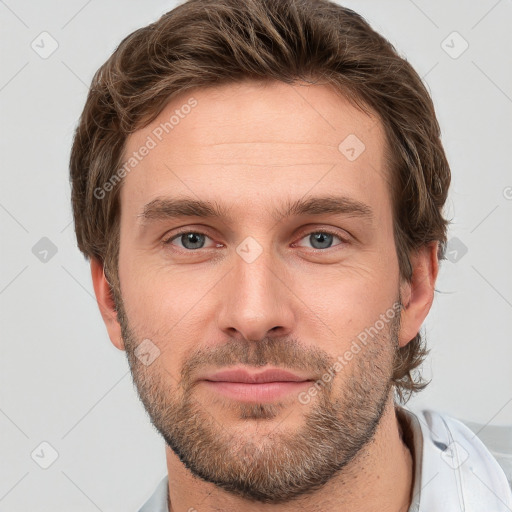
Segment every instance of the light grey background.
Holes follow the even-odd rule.
[[[111,346],[94,299],[88,265],[76,247],[71,217],[68,160],[74,128],[81,112],[92,75],[126,34],[157,19],[176,2],[121,0],[15,1],[0,1],[2,63],[0,73],[1,147],[0,218],[1,254],[0,295],[1,320],[0,389],[0,511],[136,511],[166,472],[163,442],[152,427],[132,385],[124,353]],[[512,425],[512,271],[512,178],[510,153],[512,137],[512,1],[485,0],[474,2],[411,0],[365,0],[343,2],[360,13],[406,57],[425,80],[434,99],[454,179],[446,213],[454,220],[450,230],[451,261],[442,262],[435,303],[425,325],[432,353],[423,370],[433,383],[407,405],[412,409],[430,408],[483,424]],[[39,465],[51,463],[52,449],[40,443],[47,441],[59,456],[47,470]],[[51,51],[52,38],[59,47],[45,59],[39,53]],[[45,236],[58,252],[53,253]]]

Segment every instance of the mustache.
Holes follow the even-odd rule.
[[[319,377],[327,371],[335,362],[335,358],[317,347],[307,346],[293,338],[276,338],[267,337],[258,341],[249,341],[236,338],[217,346],[201,347],[197,349],[187,358],[182,367],[181,374],[181,382],[184,387],[190,387],[196,379],[196,375],[206,367],[217,369],[238,365],[245,365],[255,367],[261,367],[270,365],[291,371],[301,371]]]

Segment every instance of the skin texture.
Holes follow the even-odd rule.
[[[125,176],[121,192],[121,227],[119,263],[120,295],[112,297],[100,262],[91,260],[92,278],[100,309],[113,345],[126,353],[141,400],[165,440],[169,477],[170,511],[288,511],[295,510],[408,511],[413,481],[412,455],[402,440],[390,383],[393,353],[416,335],[432,304],[438,268],[436,244],[430,244],[410,256],[414,274],[410,283],[400,282],[393,232],[391,200],[384,160],[385,135],[380,121],[361,112],[327,86],[245,83],[189,91],[173,99],[153,123],[129,136],[125,153],[127,158],[142,146],[155,129],[193,96],[198,104]],[[311,380],[306,391],[341,359],[343,367],[305,403],[295,392],[269,402],[230,399],[211,390],[200,378],[210,371],[244,366],[252,371],[282,367]],[[271,213],[291,201],[325,195],[344,195],[365,204],[374,212],[371,220],[347,213],[281,217]],[[186,217],[144,220],[141,214],[150,201],[177,196],[211,201],[226,207],[229,218]],[[354,161],[349,160],[337,147],[352,133],[366,146]],[[137,357],[136,347],[146,339],[159,356],[148,366]],[[392,320],[376,323],[380,319],[400,302],[404,305]],[[373,326],[379,331],[363,345],[358,335]],[[248,262],[237,249],[246,248],[257,258]],[[181,230],[202,235],[175,236]],[[335,233],[322,239],[318,229]],[[359,339],[359,350],[352,349]]]

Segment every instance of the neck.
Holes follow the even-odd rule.
[[[290,512],[299,509],[305,512],[316,512],[324,510],[350,510],[354,512],[407,512],[412,499],[413,469],[413,459],[409,449],[402,439],[401,427],[395,412],[393,397],[391,394],[373,440],[367,444],[353,460],[320,489],[293,502],[275,505],[251,502],[230,494],[210,483],[198,479],[189,472],[170,448],[166,446],[166,454],[169,479],[169,512],[187,512],[196,510],[202,512]]]

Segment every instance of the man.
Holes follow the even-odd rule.
[[[78,246],[90,260],[96,297],[112,343],[126,353],[137,390],[154,426],[165,440],[168,474],[140,511],[394,511],[511,510],[512,498],[504,473],[483,444],[459,421],[428,410],[417,416],[403,407],[408,397],[426,386],[416,371],[427,353],[419,332],[431,306],[448,224],[442,212],[451,180],[431,98],[416,73],[403,58],[355,12],[324,0],[190,0],[125,38],[95,76],[75,136],[71,158],[72,197]]]

